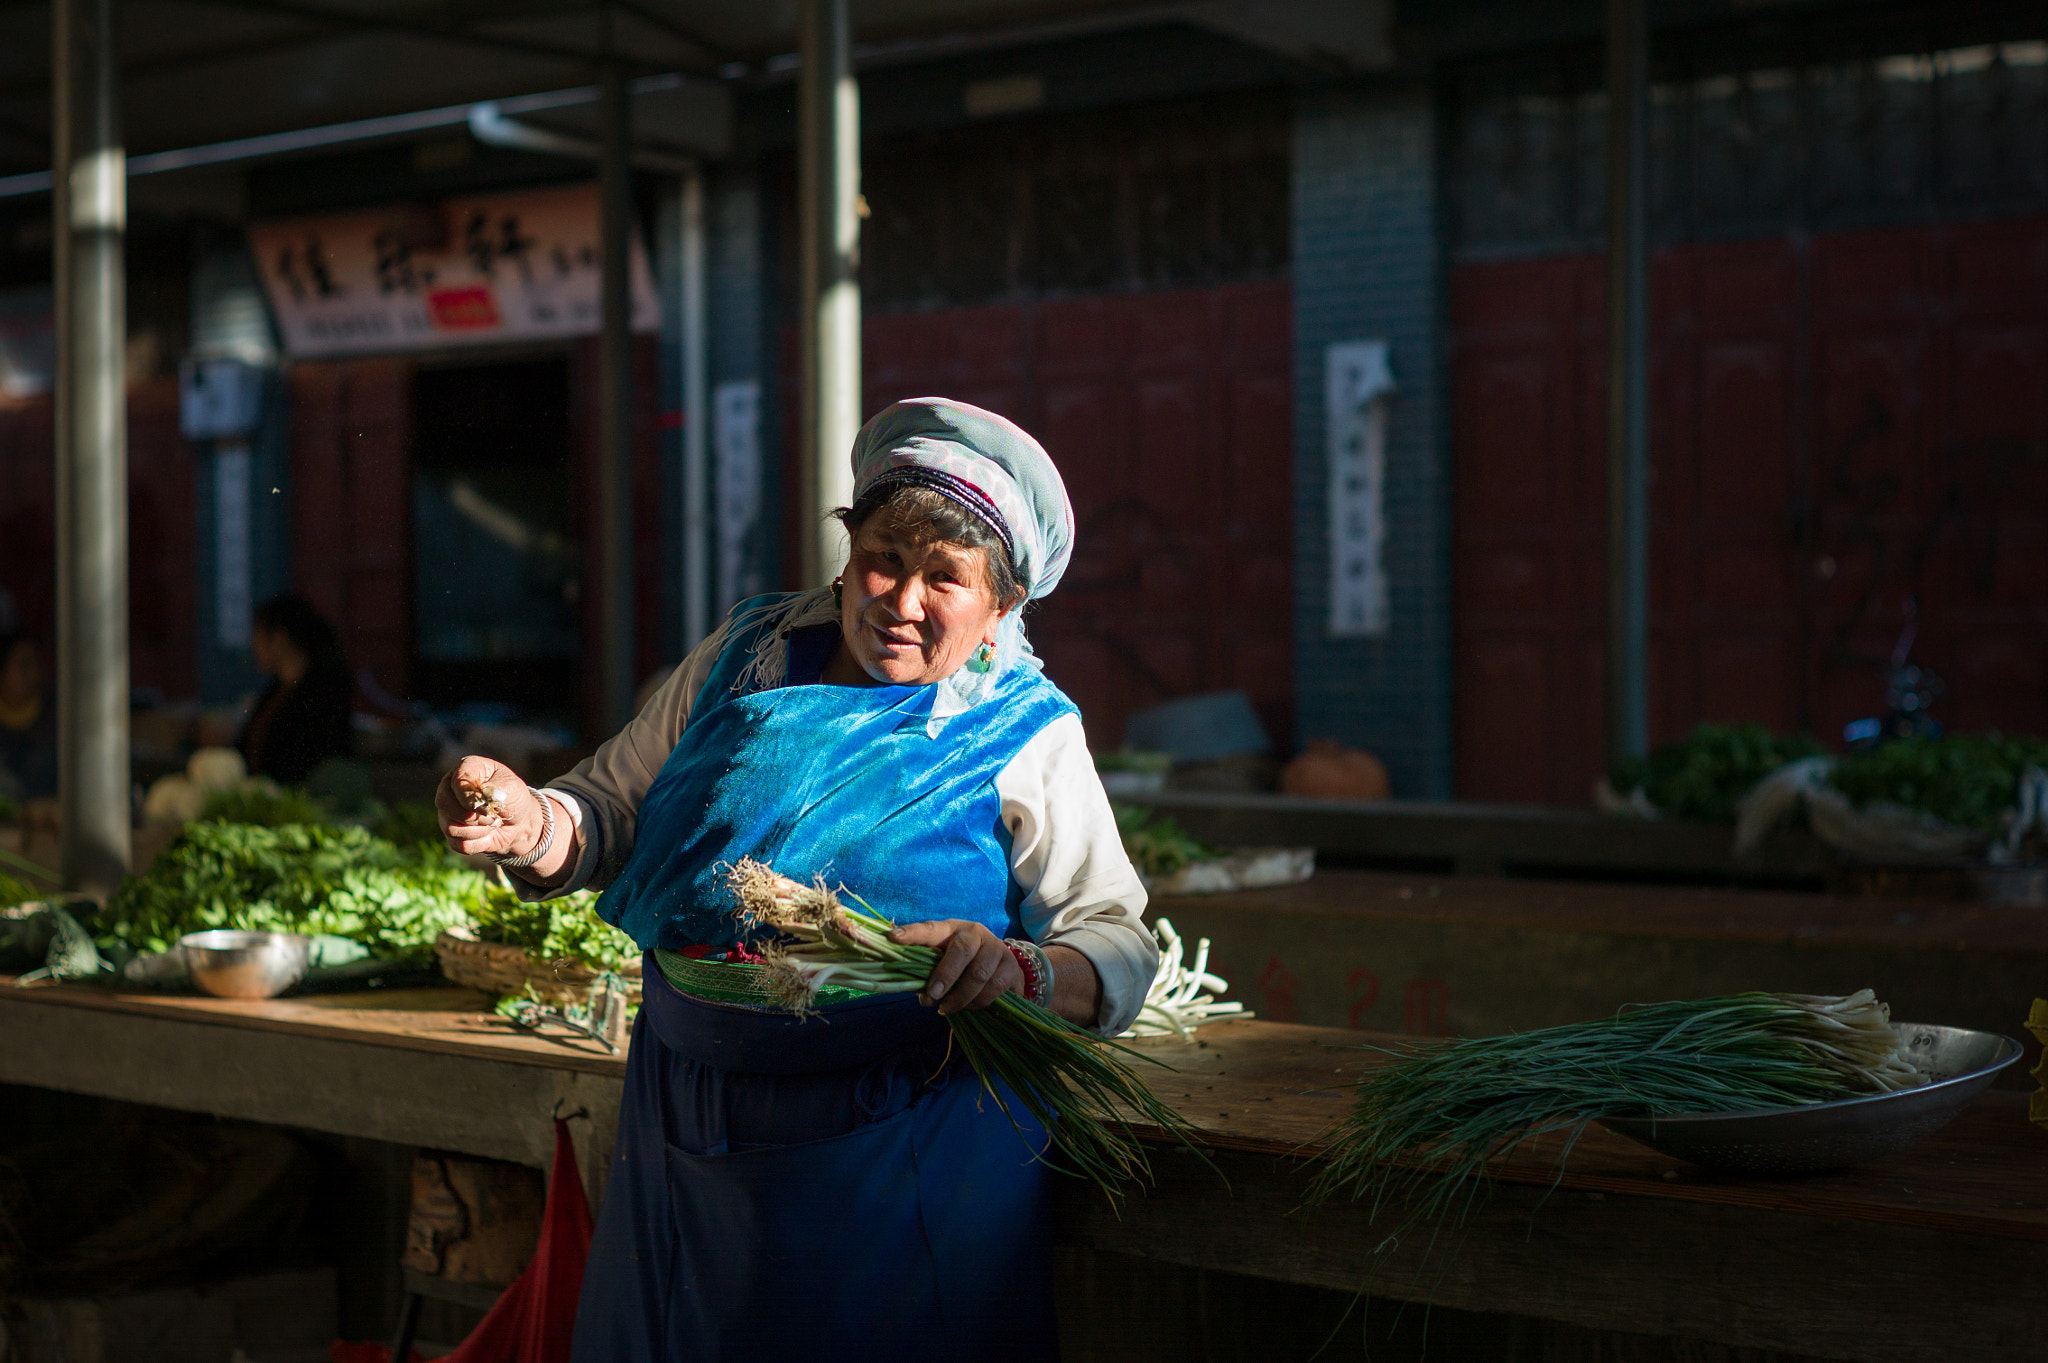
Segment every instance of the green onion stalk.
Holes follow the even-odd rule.
[[[1398,1214],[1397,1234],[1419,1223],[1440,1223],[1461,1203],[1468,1206],[1488,1163],[1533,1136],[1570,1130],[1559,1168],[1586,1123],[1600,1118],[1730,1112],[1804,1105],[1919,1086],[1927,1078],[1901,1056],[1888,1008],[1867,989],[1846,997],[1751,993],[1627,1008],[1613,1018],[1504,1036],[1454,1040],[1416,1049],[1368,1048],[1397,1058],[1359,1080],[1355,1108],[1326,1143],[1310,1202],[1344,1197]]]
[[[1054,1169],[1090,1180],[1114,1201],[1127,1181],[1151,1179],[1150,1163],[1135,1133],[1134,1121],[1156,1126],[1193,1150],[1193,1128],[1180,1114],[1164,1104],[1118,1054],[1159,1062],[1082,1030],[1042,1006],[1006,992],[992,1006],[947,1014],[952,1038],[999,1109],[1023,1133],[1012,1099],[1047,1133],[1050,1148],[1034,1152]],[[729,877],[746,926],[771,929],[778,936],[762,948],[771,998],[777,1005],[799,1014],[813,1013],[819,990],[837,986],[877,994],[921,991],[941,955],[936,948],[890,941],[893,923],[861,901],[852,908],[821,882],[805,886],[748,857],[734,867]]]

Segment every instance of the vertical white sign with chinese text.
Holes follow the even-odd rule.
[[[1388,363],[1388,344],[1380,339],[1335,343],[1326,348],[1326,435],[1328,462],[1330,593],[1329,634],[1339,637],[1384,636],[1390,624],[1389,588],[1384,561],[1384,499],[1387,399],[1395,387]]]
[[[582,185],[254,223],[249,229],[252,253],[290,354],[300,359],[595,334],[601,321],[600,214],[596,187]],[[656,329],[661,313],[643,245],[635,233],[629,263],[633,330]]]
[[[253,562],[251,488],[252,458],[248,445],[237,442],[220,445],[214,461],[215,583],[216,638],[223,649],[246,649],[251,645],[253,602]]]
[[[761,384],[753,380],[721,382],[714,388],[712,434],[716,462],[718,559],[717,580],[720,613],[759,590],[746,553],[758,530],[761,487],[760,409]]]

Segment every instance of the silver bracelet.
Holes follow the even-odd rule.
[[[1047,953],[1035,942],[1025,939],[1006,939],[1004,944],[1013,951],[1028,956],[1035,970],[1037,986],[1029,997],[1031,1002],[1042,1007],[1049,1007],[1053,994],[1053,969]]]
[[[513,856],[497,853],[486,854],[493,863],[500,868],[517,869],[532,866],[544,857],[551,848],[555,831],[554,800],[536,789],[535,796],[542,808],[543,826],[540,842],[529,853],[519,856]]]

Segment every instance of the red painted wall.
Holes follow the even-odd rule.
[[[301,363],[289,370],[293,500],[292,581],[335,625],[352,666],[371,672],[380,686],[396,695],[405,695],[411,644],[411,361],[394,357],[337,362]]]
[[[1949,686],[1938,711],[1952,727],[2048,732],[2048,220],[1685,247],[1658,254],[1652,265],[1652,741],[1673,737],[1701,720],[1752,719],[1834,740],[1845,722],[1882,708],[1879,668],[1915,600],[1921,624],[1913,656]],[[1458,793],[1466,798],[1582,804],[1606,762],[1602,729],[1605,498],[1604,263],[1597,256],[1461,266],[1454,273]]]
[[[863,331],[866,411],[912,395],[945,395],[987,407],[1017,421],[1041,440],[1062,471],[1079,520],[1075,558],[1056,594],[1031,610],[1027,628],[1051,675],[1081,707],[1094,746],[1116,746],[1130,711],[1175,696],[1235,687],[1250,693],[1279,745],[1290,742],[1292,723],[1292,324],[1290,288],[1285,282],[1115,295],[870,317]],[[785,449],[795,449],[793,384],[784,395],[791,422]]]
[[[167,376],[132,385],[128,392],[131,680],[137,687],[155,687],[174,699],[196,694],[196,669],[190,646],[195,626],[193,451],[179,434],[177,381]],[[0,585],[12,593],[24,625],[49,647],[54,645],[56,601],[55,471],[52,401],[46,396],[20,401],[0,400],[0,557]]]

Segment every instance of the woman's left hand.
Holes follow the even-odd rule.
[[[898,927],[889,934],[892,942],[931,946],[941,953],[919,1000],[946,1016],[964,1009],[990,1007],[1004,992],[1024,993],[1024,973],[1008,947],[985,926],[971,921],[958,919],[921,922]]]

